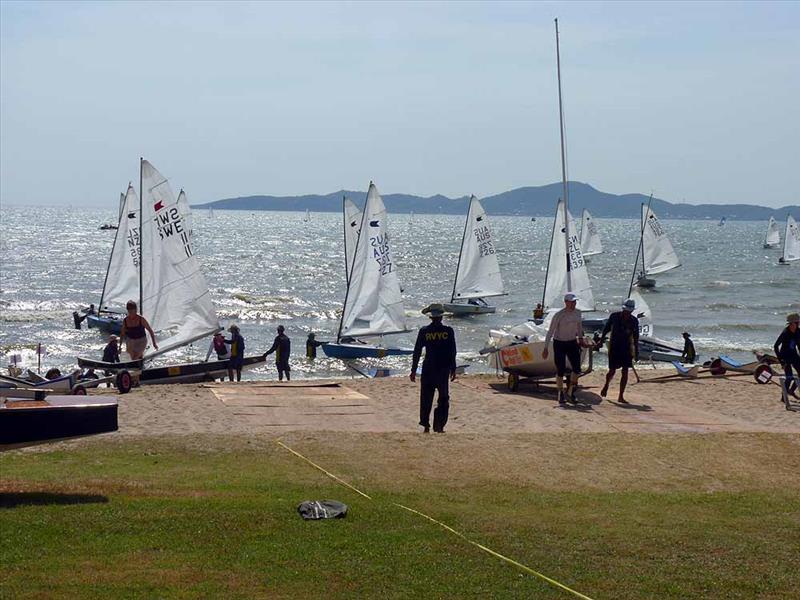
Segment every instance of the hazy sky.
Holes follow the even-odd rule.
[[[324,193],[342,189],[365,189],[372,178],[382,192],[484,196],[526,185],[539,185],[560,180],[557,97],[553,17],[559,17],[570,178],[612,193],[651,192],[669,201],[754,203],[775,206],[800,203],[800,3],[378,3],[2,2],[0,12],[0,201],[6,204],[115,204],[130,179],[138,183],[138,156],[148,158],[196,203],[238,195]]]

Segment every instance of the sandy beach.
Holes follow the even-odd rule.
[[[461,376],[451,386],[451,412],[446,434],[501,434],[590,432],[669,433],[755,432],[800,433],[800,413],[786,410],[776,385],[758,385],[749,375],[725,378],[663,379],[665,371],[640,371],[641,383],[630,383],[626,395],[630,405],[616,403],[616,384],[612,384],[608,399],[599,396],[604,374],[597,371],[584,378],[578,395],[582,405],[558,407],[553,384],[523,384],[516,393],[509,392],[504,379],[493,375]],[[380,379],[348,379],[283,383],[275,381],[158,386],[146,386],[119,397],[119,437],[207,434],[238,434],[278,436],[297,431],[362,432],[366,433],[417,432],[419,386],[400,376]]]

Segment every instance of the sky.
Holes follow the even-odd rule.
[[[559,19],[569,178],[611,193],[651,193],[670,202],[707,203],[800,204],[800,2],[547,3],[185,2],[10,2],[0,2],[0,203],[10,205],[114,206],[130,180],[138,186],[138,157],[146,157],[195,203],[246,195],[291,195],[365,189],[373,179],[381,192],[486,196],[522,186],[554,183],[561,178],[554,17]]]

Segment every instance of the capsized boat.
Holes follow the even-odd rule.
[[[484,299],[505,294],[495,246],[487,216],[479,200],[473,195],[470,200],[459,256],[454,284],[450,302],[444,304],[444,310],[454,315],[472,315],[494,313],[497,308],[488,304]]]
[[[593,218],[588,210],[585,207],[582,212],[581,241],[581,250],[584,258],[602,253],[603,249],[600,237],[599,232]]]
[[[787,219],[784,240],[784,245],[782,254],[778,264],[785,265],[795,261],[800,260],[800,229],[792,215],[787,215]]]
[[[378,357],[413,353],[413,349],[389,348],[364,342],[361,338],[406,332],[404,309],[397,269],[392,257],[387,220],[387,211],[375,184],[371,182],[358,230],[350,268],[346,270],[347,288],[336,342],[327,342],[322,345],[323,352],[329,357],[343,359]],[[348,257],[348,234],[355,227],[348,227],[353,214],[344,200],[343,205],[343,215],[345,227],[345,256]]]
[[[764,242],[763,248],[774,248],[780,246],[780,232],[779,225],[771,215],[769,220]]]

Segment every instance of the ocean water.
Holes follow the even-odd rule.
[[[341,215],[334,213],[314,213],[307,224],[299,212],[194,211],[193,218],[195,253],[201,262],[222,324],[238,322],[250,353],[263,352],[271,345],[277,324],[283,324],[293,343],[292,366],[297,377],[330,377],[352,373],[341,362],[321,357],[312,364],[304,359],[306,333],[315,331],[319,340],[334,339],[345,291]],[[761,248],[767,223],[731,221],[721,227],[714,221],[662,221],[683,265],[657,278],[657,288],[643,292],[654,314],[656,336],[679,345],[681,331],[690,331],[701,358],[722,353],[749,360],[752,350],[769,350],[783,326],[786,313],[800,309],[800,265],[777,266],[779,251]],[[36,366],[35,347],[38,342],[46,349],[42,367],[73,368],[78,355],[100,357],[105,338],[96,330],[74,330],[71,312],[99,300],[115,231],[99,231],[100,224],[115,222],[115,210],[102,211],[73,208],[5,207],[0,218],[0,366],[5,367],[9,354],[22,354],[25,364]],[[541,297],[553,218],[490,217],[508,296],[496,299],[498,309],[495,315],[445,320],[456,329],[460,362],[473,363],[472,371],[488,369],[477,351],[485,345],[488,329],[511,326],[526,320]],[[431,301],[449,301],[463,228],[463,216],[394,214],[389,221],[395,261],[402,281],[408,326],[415,330],[429,321],[419,311]],[[590,277],[599,311],[616,310],[626,296],[638,242],[638,223],[634,220],[596,219],[605,253],[589,258]],[[206,343],[173,352],[166,360],[177,361],[206,356]],[[388,337],[385,342],[412,347],[415,333]],[[272,361],[250,373],[254,377],[275,376]],[[409,358],[397,357],[387,364],[407,370]]]

